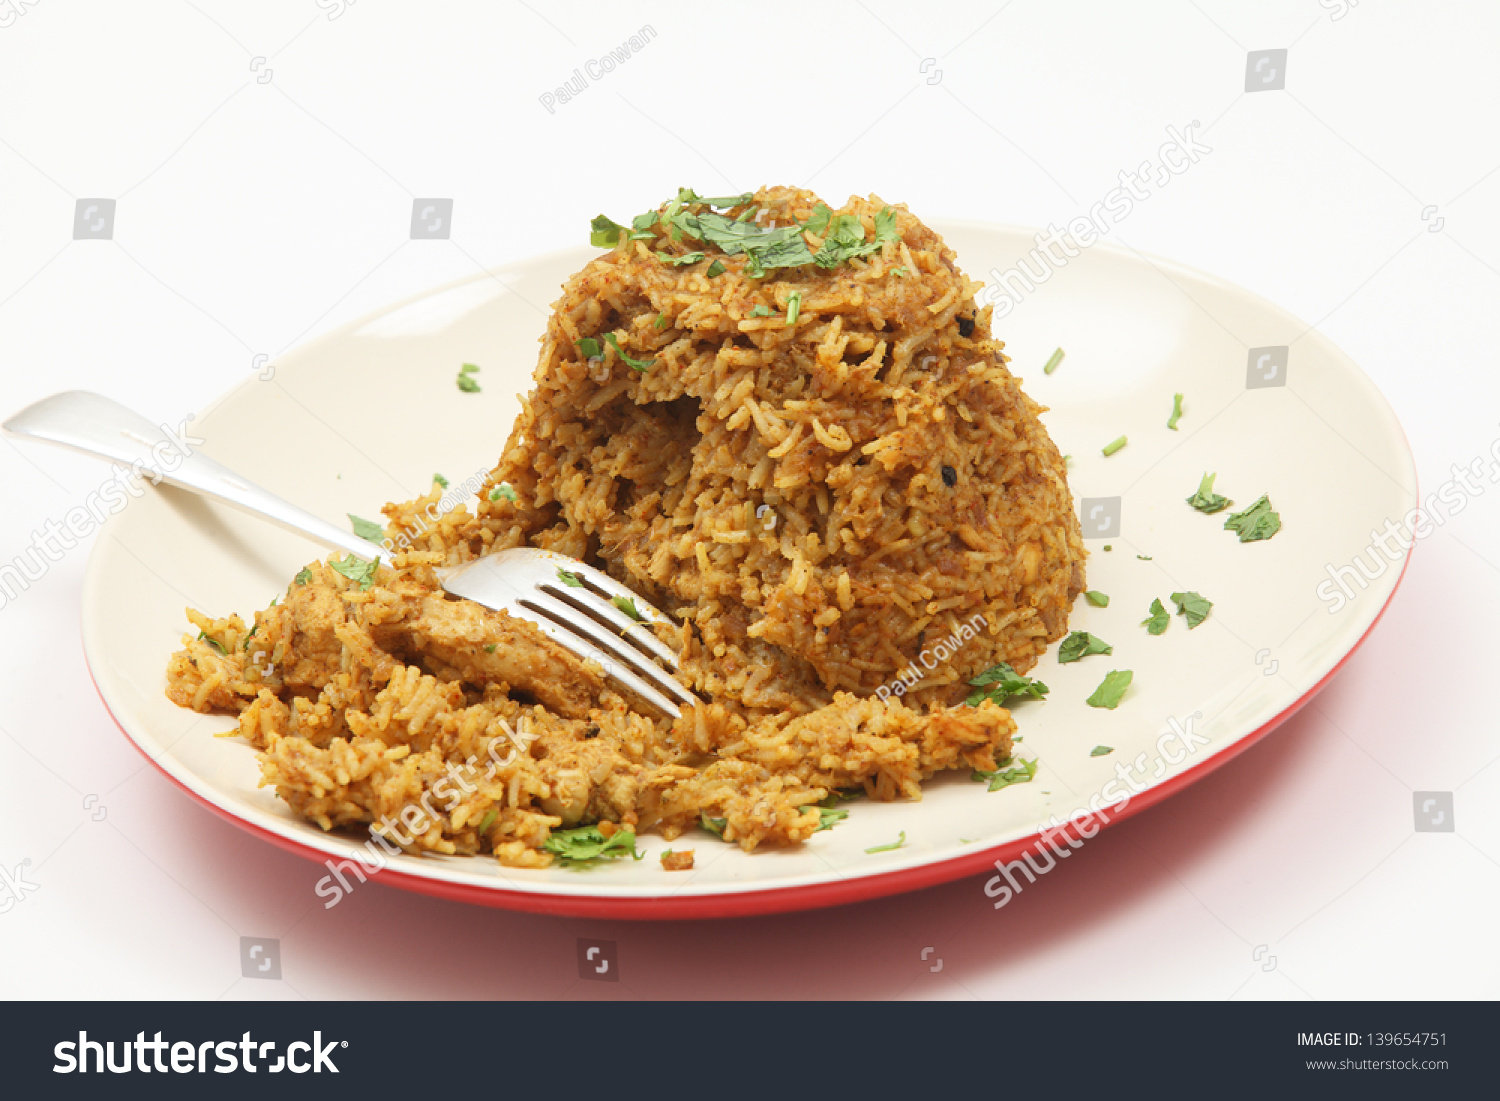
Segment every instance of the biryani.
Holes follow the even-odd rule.
[[[990,313],[940,237],[901,206],[857,197],[834,211],[805,189],[771,188],[706,199],[688,190],[626,225],[595,218],[593,242],[606,250],[565,283],[548,322],[531,390],[484,490],[432,522],[442,491],[384,508],[389,559],[368,565],[350,558],[311,563],[254,622],[187,612],[198,631],[169,662],[167,695],[181,706],[238,715],[237,733],[257,751],[264,785],[323,830],[364,826],[410,852],[490,854],[507,866],[540,867],[578,853],[558,840],[581,835],[601,853],[648,830],[670,839],[703,827],[744,848],[802,843],[830,823],[829,800],[860,793],[874,800],[920,799],[922,782],[944,769],[993,770],[1010,757],[1015,720],[990,698],[968,706],[969,682],[1004,662],[1021,675],[1067,630],[1070,606],[1085,586],[1083,546],[1062,459],[990,330]],[[658,636],[679,654],[679,678],[702,702],[670,720],[618,691],[595,663],[578,659],[526,621],[444,594],[434,570],[521,545],[573,556],[610,574],[671,618]]]

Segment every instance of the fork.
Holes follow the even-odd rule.
[[[651,630],[652,625],[672,625],[665,615],[607,574],[571,557],[524,546],[486,555],[460,566],[437,568],[438,579],[447,592],[530,621],[567,651],[601,666],[606,677],[675,720],[682,706],[701,702],[672,676],[680,670],[675,654]],[[53,443],[129,465],[132,471],[224,503],[368,562],[390,555],[387,548],[364,539],[286,501],[193,449],[127,407],[94,392],[70,391],[42,399],[0,425],[10,435]]]

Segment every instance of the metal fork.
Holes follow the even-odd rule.
[[[445,591],[529,621],[573,654],[599,663],[607,677],[674,719],[681,714],[678,704],[693,705],[700,701],[674,678],[679,666],[673,651],[658,639],[650,626],[671,623],[662,613],[608,575],[573,558],[532,548],[516,548],[487,555],[461,566],[439,568],[436,572]],[[50,442],[129,465],[133,471],[227,504],[365,561],[389,556],[389,549],[366,540],[293,505],[201,454],[123,405],[96,393],[72,390],[36,402],[0,426],[11,435]],[[621,604],[635,611],[639,618],[629,616]]]

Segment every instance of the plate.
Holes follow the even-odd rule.
[[[83,635],[89,667],[105,704],[139,751],[197,801],[260,837],[329,867],[316,888],[326,907],[360,885],[352,860],[377,881],[443,897],[521,910],[610,918],[698,918],[803,909],[886,895],[988,871],[981,888],[1002,906],[1100,828],[1158,802],[1230,760],[1308,701],[1369,632],[1399,584],[1411,547],[1370,550],[1371,534],[1417,506],[1415,466],[1396,417],[1367,376],[1320,333],[1247,291],[1195,270],[1103,243],[1084,250],[1030,289],[1007,273],[1033,246],[1033,230],[968,223],[935,223],[970,275],[1006,286],[994,327],[1064,454],[1089,545],[1088,587],[1109,595],[1107,608],[1079,599],[1071,625],[1111,643],[1114,652],[1060,665],[1054,647],[1031,673],[1051,686],[1048,698],[1016,705],[1020,761],[1036,761],[1034,778],[992,790],[959,772],[933,778],[919,803],[847,803],[848,819],[798,848],[746,854],[706,833],[640,840],[647,858],[586,869],[504,869],[488,858],[370,857],[363,844],[297,819],[259,780],[253,752],[237,739],[216,738],[233,720],[181,710],[164,697],[165,667],[186,628],[184,605],[218,616],[265,607],[321,549],[300,537],[167,486],[147,492],[106,523],[90,559],[83,600]],[[438,471],[455,486],[492,468],[530,382],[547,310],[563,280],[597,252],[581,247],[533,259],[432,291],[349,325],[282,357],[191,422],[205,453],[321,516],[377,515],[381,504],[423,494]],[[1268,493],[1284,524],[1274,539],[1247,543],[1184,503],[1207,471],[1239,509]],[[1214,602],[1210,615],[1193,630],[1179,614],[1159,637],[1141,627],[1151,601],[1194,590]],[[1125,699],[1112,711],[1085,703],[1109,670],[1134,672]],[[695,849],[695,869],[667,873],[656,858],[667,847]],[[481,393],[461,393],[454,380],[461,363],[477,363]],[[1185,396],[1177,430],[1166,427],[1176,392]],[[1042,366],[1059,345],[1067,356],[1050,376]],[[1129,442],[1107,458],[1101,448],[1123,434]]]

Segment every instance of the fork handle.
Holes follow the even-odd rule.
[[[92,392],[70,391],[44,398],[7,420],[2,427],[7,434],[50,442],[127,465],[134,474],[146,476],[210,498],[367,561],[388,553],[381,547],[297,507],[193,449],[204,441],[191,436],[191,414],[176,433],[166,426],[158,426],[116,401]]]

